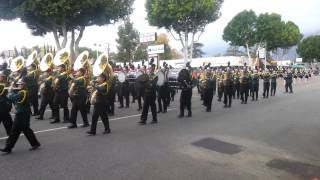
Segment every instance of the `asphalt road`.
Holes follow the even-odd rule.
[[[66,129],[67,124],[50,125],[48,120],[40,121],[32,120],[32,127],[42,145],[41,149],[32,152],[28,151],[29,145],[24,137],[20,138],[12,154],[0,156],[0,179],[38,179],[99,180],[103,179],[112,180],[223,180],[247,180],[308,179],[312,177],[320,176],[320,121],[319,116],[320,78],[313,78],[310,82],[298,81],[294,88],[294,94],[283,94],[283,83],[279,80],[277,96],[266,99],[261,98],[256,102],[250,102],[246,105],[242,105],[239,100],[234,100],[232,108],[224,109],[215,96],[212,113],[206,113],[201,105],[198,94],[194,91],[193,102],[193,117],[177,119],[178,111],[179,97],[176,95],[176,101],[171,105],[168,114],[158,114],[159,124],[142,126],[137,125],[140,115],[135,104],[128,109],[116,110],[116,116],[110,117],[112,134],[108,135],[102,135],[103,128],[101,122],[98,127],[97,136],[88,136],[84,133],[89,129],[78,128],[72,130]],[[211,145],[211,149],[196,146],[195,142],[205,139],[210,137],[213,142],[205,143],[206,147]],[[0,146],[4,147],[5,139],[4,129],[1,124],[0,131]],[[282,161],[289,162],[286,167],[276,168],[273,162]],[[239,151],[234,153],[227,153],[235,149]],[[82,121],[79,113],[78,124]],[[45,117],[51,116],[49,110]]]

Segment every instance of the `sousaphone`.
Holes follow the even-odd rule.
[[[37,65],[39,64],[38,59],[38,57],[37,59],[38,55],[37,51],[33,51],[28,57],[25,63],[25,67],[28,68],[33,64]]]
[[[12,72],[16,72],[20,70],[24,67],[25,60],[24,57],[20,56],[19,56],[15,58],[14,58],[11,63],[10,65],[10,69]]]
[[[52,68],[53,68],[53,57],[52,53],[47,53],[42,59],[40,63],[40,70],[43,72],[45,72]]]
[[[62,50],[58,51],[53,60],[53,64],[56,66],[67,65],[69,64],[70,56],[70,51],[66,48],[64,49],[60,49]]]

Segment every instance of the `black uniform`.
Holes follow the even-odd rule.
[[[275,96],[277,85],[277,74],[275,73],[274,72],[271,76],[271,96]]]
[[[118,95],[118,99],[120,104],[120,107],[118,108],[123,108],[124,106],[124,99],[125,97],[126,104],[126,108],[129,108],[130,100],[129,94],[130,96],[129,83],[127,79],[125,82],[121,83],[119,83]]]
[[[252,86],[251,91],[252,89],[252,96],[251,94],[252,98],[252,101],[256,100],[255,101],[259,100],[258,99],[259,89],[259,75],[258,73],[254,73],[252,77]]]
[[[144,100],[143,107],[143,111],[142,111],[140,124],[145,124],[147,120],[148,112],[150,106],[151,110],[153,118],[152,123],[157,123],[157,110],[155,100],[156,102],[156,83],[157,78],[155,74],[153,73],[152,72],[149,76],[149,82],[148,80],[145,84]]]
[[[2,121],[5,128],[6,132],[9,137],[12,126],[12,119],[10,113],[12,106],[11,102],[9,100],[6,96],[7,96],[7,90],[4,90],[5,86],[4,84],[0,84],[0,125]]]
[[[290,93],[293,93],[292,86],[293,78],[293,74],[290,72],[288,72],[284,78],[285,80],[285,85],[286,93],[288,93],[288,89],[290,89]]]
[[[212,103],[213,97],[215,93],[216,89],[216,77],[211,78],[207,79],[207,86],[204,90],[204,94],[203,98],[204,96],[203,102],[204,100],[204,105],[206,106],[206,110],[207,112],[211,112]]]
[[[240,80],[240,85],[241,99],[241,103],[243,104],[247,104],[247,102],[249,94],[249,87],[250,89],[249,80],[248,74],[249,73],[245,72],[241,75]]]
[[[181,82],[182,90],[181,89],[180,102],[180,112],[179,117],[183,117],[184,115],[184,111],[186,107],[188,112],[188,117],[191,117],[192,115],[191,107],[192,91],[192,82],[190,81],[183,81],[185,82]]]
[[[158,105],[158,113],[162,112],[165,113],[167,112],[168,99],[167,96],[168,88],[167,84],[165,85],[159,86],[157,87],[158,93],[158,99],[157,97]]]
[[[30,103],[33,108],[33,115],[39,115],[39,111],[38,106],[39,108],[38,97],[38,91],[39,89],[38,84],[37,71],[39,70],[35,70],[29,73],[25,76],[25,82],[26,80],[29,95],[29,99]]]
[[[58,83],[54,85],[54,97],[53,101],[54,105],[54,112],[55,120],[51,123],[55,123],[60,122],[60,116],[59,109],[62,108],[63,108],[64,112],[64,123],[68,123],[69,122],[69,118],[68,99],[68,84],[69,78],[67,73],[65,72],[57,76]]]
[[[270,75],[269,73],[265,73],[264,75],[263,73],[263,98],[268,98],[269,94],[270,86]]]
[[[233,87],[233,80],[230,72],[224,74],[223,84],[224,90],[224,102],[225,106],[223,107],[231,107],[232,103]]]
[[[42,120],[44,115],[45,110],[47,105],[49,104],[49,105],[52,110],[52,117],[54,117],[53,112],[54,112],[53,109],[54,105],[53,104],[54,93],[52,85],[53,81],[53,77],[51,76],[49,76],[49,77],[45,79],[43,83],[44,83],[44,88],[42,92],[41,93],[41,100],[39,113],[39,117],[38,119]]]
[[[72,125],[68,127],[71,128],[76,128],[77,126],[77,122],[76,124],[77,119],[77,115],[78,111],[80,111],[83,121],[83,127],[89,126],[88,119],[87,120],[86,102],[87,98],[86,97],[87,94],[86,89],[87,85],[86,80],[84,76],[83,76],[74,80],[73,85],[74,87],[73,94],[70,94],[70,98],[72,103],[71,113],[71,117],[70,118]]]
[[[142,108],[142,99],[144,95],[145,88],[144,88],[143,84],[139,83],[141,82],[137,82],[135,83],[136,91],[136,98],[138,102],[138,110],[139,112]]]
[[[234,77],[234,91],[233,96],[234,100],[235,98],[239,99],[240,97],[240,79],[238,74],[235,74]]]
[[[29,101],[28,94],[27,90],[21,90],[16,93],[10,93],[8,97],[15,105],[16,112],[11,132],[6,142],[6,145],[3,151],[6,152],[11,152],[11,150],[15,145],[21,133],[22,131],[33,148],[36,148],[40,146],[40,144],[36,138],[34,133],[32,129],[30,127],[30,117],[31,113]]]
[[[108,115],[106,111],[108,98],[108,92],[109,86],[107,82],[102,83],[102,84],[95,86],[96,92],[96,99],[94,103],[93,101],[93,110],[92,121],[91,130],[87,133],[94,135],[96,134],[96,128],[99,116],[101,118],[104,126],[105,131],[104,134],[112,132],[110,131]]]
[[[219,76],[217,80],[218,84],[218,101],[221,102],[223,96],[224,90],[223,82],[223,78],[220,74],[220,78]]]

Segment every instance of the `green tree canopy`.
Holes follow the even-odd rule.
[[[220,17],[220,10],[223,0],[178,0],[180,1],[172,0],[146,0],[146,7],[149,24],[160,28],[164,28],[170,31],[174,31],[180,37],[175,39],[180,41],[184,49],[185,62],[189,58],[188,47],[193,48],[193,44],[196,40],[195,35],[200,32],[198,39],[204,30],[207,24],[212,23]],[[190,56],[192,57],[192,53]]]
[[[118,61],[123,62],[132,62],[134,59],[134,55],[139,42],[139,34],[137,30],[133,27],[133,23],[132,23],[128,20],[126,20],[124,25],[120,26],[119,25],[118,34],[118,38],[116,41],[118,44],[117,49],[118,47]]]
[[[304,39],[298,44],[297,53],[302,57],[304,62],[313,62],[314,59],[318,61],[320,60],[320,36],[318,35],[316,36],[310,36]]]

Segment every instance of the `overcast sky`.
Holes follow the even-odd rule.
[[[238,13],[246,9],[252,9],[258,14],[267,12],[271,13],[274,12],[282,15],[284,20],[290,20],[296,23],[300,27],[302,34],[307,34],[320,33],[320,0],[225,0],[222,9],[222,15],[219,20],[207,26],[206,30],[199,41],[205,45],[204,49],[208,56],[224,52],[227,45],[222,39],[222,33],[224,28],[231,19]],[[44,37],[33,37],[25,25],[18,20],[14,21],[0,21],[0,51],[14,48],[15,45],[18,49],[23,46],[30,47],[37,45],[49,44],[54,45],[53,37],[51,33]],[[121,22],[114,25],[111,25],[99,27],[90,27],[86,29],[85,33],[80,45],[95,48],[93,44],[101,44],[105,47],[108,42],[111,46],[111,51],[116,51],[116,45],[115,40],[117,37],[117,29]],[[158,31],[159,32],[165,32],[167,31],[148,26],[146,19],[146,14],[144,6],[145,0],[135,0],[134,7],[135,10],[130,19],[134,22],[135,27],[142,33]],[[180,50],[182,46],[172,38],[171,39],[171,45]],[[101,47],[99,48],[102,50],[105,48]]]

